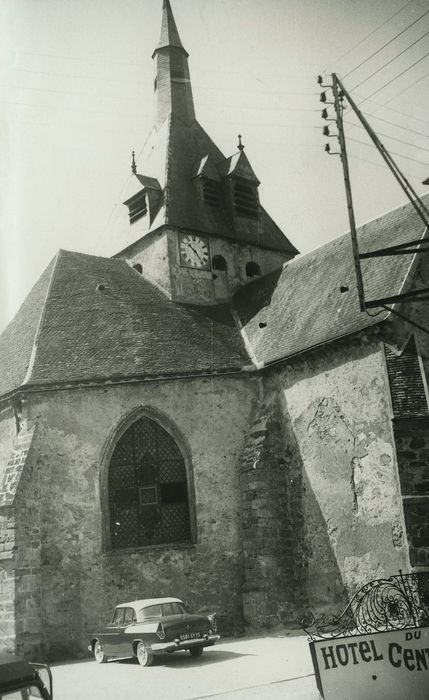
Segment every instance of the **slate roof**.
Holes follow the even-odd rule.
[[[60,251],[28,296],[20,310],[0,338],[0,396],[22,385],[71,382],[95,379],[167,375],[238,370],[249,360],[228,306],[209,307],[176,305],[123,261],[65,251]],[[97,289],[100,284],[105,288]]]
[[[262,364],[289,357],[344,336],[355,333],[382,321],[389,315],[386,311],[372,317],[359,311],[350,235],[346,234],[305,255],[297,257],[282,268],[241,288],[233,298],[233,306],[194,306],[174,303],[122,260],[63,251],[52,261],[30,293],[16,316],[0,337],[0,396],[24,385],[64,383],[94,380],[181,375],[239,370],[250,362],[238,327],[242,329],[253,359]],[[358,234],[361,252],[418,238],[423,235],[423,224],[409,203],[360,228]],[[363,261],[366,299],[398,294],[410,278],[410,270],[415,256],[394,256]],[[423,199],[429,204],[429,194]]]
[[[284,252],[295,256],[298,251],[262,207],[260,232],[235,229],[224,207],[217,208],[206,205],[198,194],[193,178],[198,173],[203,159],[209,155],[210,167],[231,168],[231,162],[249,163],[243,152],[226,160],[222,153],[197,121],[187,125],[174,115],[169,116],[158,131],[154,128],[146,144],[141,158],[145,172],[158,181],[164,192],[162,204],[158,213],[145,233],[138,227],[129,226],[127,245],[122,245],[121,249],[127,247],[147,233],[154,231],[163,225],[188,228],[234,240]],[[142,188],[133,186],[133,194]]]
[[[360,311],[357,292],[350,233],[348,233],[307,254],[297,257],[284,265],[283,269],[265,276],[241,289],[235,295],[234,306],[246,339],[257,362],[266,364],[282,358],[289,357],[330,341],[364,329],[386,319],[389,313],[378,308],[370,310],[372,316]],[[420,238],[424,233],[422,222],[410,203],[358,228],[359,249],[361,253]],[[400,293],[406,280],[415,255],[401,255],[369,259],[362,261],[366,301]],[[429,194],[422,199],[429,205]],[[348,287],[349,291],[341,292],[340,287]]]

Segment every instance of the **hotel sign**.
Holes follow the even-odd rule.
[[[407,698],[414,700],[428,700],[429,694],[429,627],[416,628],[352,636],[320,639],[309,643],[319,691],[324,700],[403,700]]]

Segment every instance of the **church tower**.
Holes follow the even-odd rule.
[[[133,153],[132,169],[136,191],[124,204],[129,208],[129,244],[115,256],[125,260],[150,281],[158,286],[174,301],[195,304],[214,304],[228,301],[236,289],[257,277],[279,268],[298,253],[260,204],[258,189],[260,184],[245,153],[240,136],[236,152],[226,159],[196,120],[187,53],[181,42],[169,0],[163,0],[161,35],[152,57],[156,62],[156,76],[154,86],[156,110],[153,128],[137,164]]]

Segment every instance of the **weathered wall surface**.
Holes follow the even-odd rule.
[[[34,488],[26,489],[25,483],[31,483],[32,471],[32,451],[34,428],[29,429],[21,424],[19,433],[15,434],[17,425],[12,410],[3,412],[3,455],[4,463],[0,471],[0,649],[10,651],[20,651],[20,640],[22,633],[26,632],[34,650],[40,649],[40,617],[39,602],[40,598],[38,573],[40,569],[40,530],[38,526],[38,506]]]
[[[51,658],[83,653],[88,635],[100,625],[106,623],[115,604],[134,598],[173,595],[184,598],[195,610],[217,609],[224,632],[241,629],[242,621],[241,587],[242,579],[242,555],[240,535],[237,461],[242,450],[255,392],[254,384],[237,379],[216,378],[209,380],[182,381],[133,385],[46,394],[32,397],[28,410],[28,421],[37,423],[31,483],[23,496],[21,517],[29,518],[24,498],[37,497],[40,503],[41,621],[46,649]],[[197,544],[183,547],[160,546],[147,549],[103,551],[103,523],[100,486],[106,445],[123,419],[139,407],[149,407],[167,416],[189,445],[194,479],[197,531]],[[32,585],[29,578],[23,585]]]
[[[404,512],[410,551],[410,562],[415,567],[429,567],[429,437],[428,433],[429,421],[427,417],[420,419],[404,419],[395,421],[395,433]]]
[[[168,253],[168,238],[166,229],[142,238],[120,255],[118,257],[125,260],[131,266],[138,264],[142,265],[143,274],[148,280],[162,288],[169,296],[171,293],[171,286]]]
[[[14,563],[15,531],[15,518],[13,509],[7,504],[0,508],[0,651],[13,651],[15,634],[15,586]],[[16,431],[14,415],[11,409],[2,410],[0,418],[0,489],[3,484],[8,464],[13,452],[13,447]]]
[[[285,450],[282,427],[282,418],[279,411],[278,392],[274,390],[261,397],[253,415],[239,467],[242,504],[242,533],[244,582],[242,588],[244,619],[249,630],[268,629],[280,624],[296,623],[295,595],[296,585],[294,574],[294,543],[300,528],[295,531],[291,526],[289,492],[285,470]]]
[[[216,270],[210,271],[199,270],[183,267],[180,263],[179,249],[176,231],[169,231],[169,252],[171,263],[171,282],[174,298],[185,301],[195,300],[209,303],[218,300],[230,298],[234,289],[239,285],[247,284],[253,280],[246,273],[246,263],[253,261],[259,265],[262,275],[280,268],[286,257],[284,253],[259,248],[255,246],[237,243],[216,237],[210,237],[209,242],[211,259],[217,255],[221,255],[226,260],[227,266],[226,272]]]
[[[0,414],[0,485],[3,481],[3,478],[11,453],[13,447],[13,443],[16,435],[16,425],[13,411],[10,407],[6,407]]]
[[[272,378],[272,382],[278,382],[283,398],[284,424],[286,438],[286,472],[292,505],[291,513],[296,525],[295,563],[297,578],[304,583],[296,599],[320,611],[324,606],[340,608],[344,586],[349,596],[370,579],[395,573],[401,568],[407,569],[408,563],[395,450],[388,401],[388,387],[385,374],[383,349],[377,338],[362,338],[336,344],[294,360]]]

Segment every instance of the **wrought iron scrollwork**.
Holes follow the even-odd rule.
[[[338,616],[331,616],[321,615],[316,618],[310,610],[302,618],[302,626],[312,641],[317,639],[332,638],[377,632],[411,628],[429,624],[429,572],[406,574],[401,573],[387,578],[375,579],[364,585],[353,597],[342,613]]]

